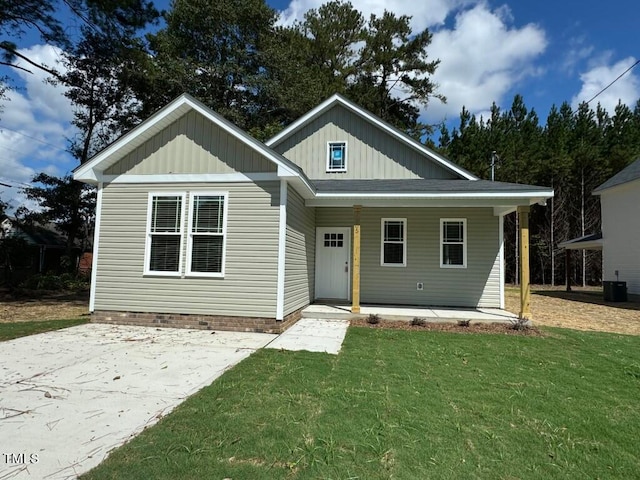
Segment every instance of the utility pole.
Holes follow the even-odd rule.
[[[498,156],[496,151],[492,151],[491,156],[491,182],[495,181],[495,168],[499,168],[500,160],[499,156]]]

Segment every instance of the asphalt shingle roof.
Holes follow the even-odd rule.
[[[633,180],[640,179],[640,157],[632,163],[595,189],[592,193],[596,193],[609,188],[633,181]]]
[[[512,193],[550,191],[551,187],[545,187],[502,182],[493,182],[485,180],[431,179],[355,180],[343,180],[312,180],[318,193],[332,193],[336,194],[345,193],[462,193]]]

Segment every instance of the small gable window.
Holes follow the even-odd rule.
[[[347,168],[347,151],[346,142],[329,142],[328,147],[327,172],[346,172]]]

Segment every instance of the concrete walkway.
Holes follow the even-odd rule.
[[[297,351],[304,350],[314,352],[323,352],[337,355],[341,348],[349,323],[347,320],[338,320],[311,318],[302,318],[298,322],[288,329],[269,344],[266,348]]]
[[[189,396],[208,385],[225,371],[274,339],[275,335],[268,334],[151,328],[88,324],[63,330],[25,337],[0,343],[0,479],[28,478],[33,479],[72,479],[99,464],[109,452],[164,416]]]
[[[302,313],[303,317],[314,318],[346,319],[357,318],[364,318],[371,314],[377,314],[383,319],[397,321],[410,321],[416,317],[424,318],[429,322],[450,322],[455,323],[460,320],[470,320],[474,322],[508,323],[517,319],[517,315],[502,309],[492,308],[438,308],[370,305],[361,305],[361,314],[352,314],[350,305],[324,304],[313,304],[305,308]]]

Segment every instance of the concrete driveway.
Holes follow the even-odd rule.
[[[75,477],[99,464],[112,449],[122,444],[167,414],[187,397],[208,385],[225,371],[274,339],[276,335],[252,333],[219,332],[87,324],[80,326],[0,343],[0,480],[18,478],[66,479]]]

